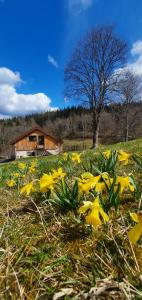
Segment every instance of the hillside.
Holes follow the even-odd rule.
[[[137,226],[131,217],[132,213],[140,214],[142,210],[141,204],[142,182],[142,157],[141,153],[142,139],[126,143],[120,143],[100,148],[95,152],[91,150],[79,153],[73,153],[36,159],[34,158],[7,164],[0,167],[1,178],[0,185],[1,237],[0,245],[1,251],[1,264],[0,293],[1,299],[55,299],[93,299],[97,294],[99,299],[142,299],[142,263],[141,250],[142,240],[139,235],[135,241],[131,239],[131,230]],[[89,204],[88,209],[82,204],[85,199],[85,205]],[[99,206],[92,203],[97,203],[99,198]],[[127,152],[120,152],[121,148]]]

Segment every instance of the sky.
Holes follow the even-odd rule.
[[[129,48],[129,53],[127,65],[131,66],[137,73],[142,74],[142,0],[43,0],[0,0],[0,118],[29,114],[36,112],[42,112],[59,108],[63,108],[75,104],[71,102],[67,102],[64,98],[64,69],[78,41],[84,37],[89,30],[98,25],[114,25],[118,36],[127,41]]]

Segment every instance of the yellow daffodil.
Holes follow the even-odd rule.
[[[72,161],[78,163],[82,162],[81,161],[81,157],[80,159],[81,154],[76,153],[72,153]]]
[[[131,181],[129,176],[121,177],[123,176],[117,176],[115,184],[118,185],[120,185],[120,193],[123,193],[124,190],[128,189],[132,192],[133,192],[135,188]]]
[[[68,153],[64,152],[66,153],[63,153],[63,159],[66,160],[68,159]]]
[[[33,180],[32,182],[31,182],[27,184],[23,187],[22,187],[20,191],[22,195],[23,194],[26,194],[28,196],[30,193],[35,191],[34,184]]]
[[[16,184],[16,182],[12,179],[7,181],[7,186],[10,187],[10,188],[15,186]]]
[[[33,161],[31,164],[31,167],[36,167],[37,163],[37,161]]]
[[[92,209],[93,202],[89,201],[83,201],[83,205],[79,208],[79,211],[81,214],[86,213],[87,210]]]
[[[26,166],[26,164],[24,163],[19,163],[18,165],[19,169],[24,170]]]
[[[98,193],[101,193],[106,190],[106,187],[105,182],[98,182],[95,187],[95,191]]]
[[[111,151],[109,150],[107,150],[103,152],[104,157],[107,159],[109,159],[111,155]]]
[[[86,223],[94,226],[95,227],[102,224],[100,217],[100,215],[104,222],[104,223],[108,222],[109,218],[107,214],[104,211],[101,206],[99,201],[99,197],[96,197],[94,201],[95,202],[85,201],[82,207],[80,207],[79,211],[81,214],[87,212],[89,209],[89,213],[86,217]]]
[[[21,176],[20,175],[18,172],[15,172],[14,174],[13,172],[13,176],[17,178]]]
[[[105,172],[101,174],[101,176],[104,181],[108,186],[113,182],[113,178],[111,178],[107,172]]]
[[[29,168],[29,173],[31,173],[31,174],[36,172],[36,171],[35,167],[31,165]]]
[[[118,153],[118,159],[119,161],[124,163],[124,165],[127,165],[129,161],[129,159],[131,155],[128,153],[122,150],[119,150]]]
[[[52,172],[52,176],[54,180],[63,179],[66,175],[67,174],[63,172],[62,168],[58,168],[58,170],[53,170]]]
[[[94,175],[90,176],[88,173],[87,177],[89,175],[90,178],[86,178],[85,180],[84,175],[82,175],[82,179],[78,179],[79,194],[80,193],[87,193],[96,186],[96,185],[99,181],[101,177],[100,175],[96,176],[92,176]],[[86,177],[86,172],[85,175]]]
[[[44,193],[50,190],[52,191],[54,189],[55,181],[52,175],[50,174],[43,174],[43,175],[40,179],[40,190],[43,194]]]
[[[81,175],[82,179],[89,179],[93,177],[93,173],[92,175],[90,172],[86,172]]]
[[[130,213],[130,215],[133,221],[137,223],[128,233],[128,236],[132,244],[136,244],[142,234],[142,215],[141,215],[134,213]]]
[[[105,172],[99,175],[95,176],[88,172],[86,172],[81,175],[82,178],[80,179],[78,179],[79,192],[82,193],[88,193],[91,189],[95,189],[95,191],[99,193],[105,191],[106,189],[106,185],[109,186],[110,186],[113,181],[113,179],[109,177],[108,173]]]

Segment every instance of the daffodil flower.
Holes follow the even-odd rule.
[[[40,191],[43,193],[47,192],[47,191],[55,189],[54,188],[55,182],[53,176],[50,174],[43,174],[43,175],[40,179]]]
[[[133,221],[137,223],[128,233],[128,236],[132,244],[136,244],[142,234],[142,215],[141,215],[134,213],[130,213],[130,215]]]
[[[26,194],[28,196],[31,192],[35,192],[34,183],[33,181],[27,184],[23,187],[21,188],[20,193],[22,194]]]
[[[21,176],[20,175],[18,172],[15,172],[14,174],[13,172],[13,176],[17,178]]]
[[[120,193],[123,193],[124,190],[128,189],[132,192],[133,192],[135,188],[131,181],[129,176],[121,177],[123,176],[117,176],[115,184],[118,185],[120,185]]]
[[[53,180],[63,179],[66,175],[67,174],[63,172],[62,168],[58,168],[58,170],[53,170],[52,173],[52,177],[55,179]]]
[[[80,163],[81,161],[81,157],[80,159],[81,154],[76,153],[72,153],[72,157],[71,157],[73,162]]]
[[[68,159],[68,153],[64,152],[66,153],[63,153],[63,159],[66,160]]]
[[[31,164],[31,167],[36,167],[37,163],[37,161],[33,161]]]
[[[124,163],[124,165],[127,165],[129,161],[129,159],[131,155],[128,153],[122,150],[119,150],[118,153],[118,159],[119,161]]]
[[[18,165],[19,169],[24,170],[26,166],[26,164],[24,163],[19,163]]]
[[[86,172],[81,175],[82,178],[80,179],[78,179],[78,183],[80,195],[82,193],[87,193],[91,191],[89,190],[95,189],[95,191],[99,193],[105,191],[106,189],[106,185],[109,186],[110,186],[113,180],[113,179],[109,177],[108,173],[105,172],[99,175],[95,176],[88,172]],[[103,179],[103,181],[100,180]]]
[[[81,214],[86,212],[89,211],[89,213],[86,217],[86,223],[92,225],[94,227],[95,227],[102,224],[102,219],[101,221],[100,217],[102,218],[104,223],[108,222],[109,221],[109,217],[108,216],[104,211],[101,206],[99,201],[99,197],[96,197],[94,201],[95,202],[88,201],[84,201],[83,207],[82,205],[79,210],[79,211]]]
[[[82,175],[82,179],[78,179],[79,193],[87,193],[96,186],[96,185],[100,179],[101,177],[100,175],[96,176],[93,176],[91,173],[90,176],[88,172],[86,175],[86,172],[84,176],[84,174]],[[86,176],[87,175],[87,178]]]
[[[10,188],[15,186],[16,184],[16,182],[12,179],[7,181],[7,186],[10,187]]]
[[[29,168],[29,173],[31,173],[31,174],[36,172],[36,171],[35,167],[31,165]]]
[[[81,175],[82,179],[89,179],[95,176],[92,176],[94,175],[90,173],[90,172],[86,172]]]
[[[101,176],[103,180],[105,182],[105,186],[106,184],[109,188],[113,182],[114,179],[112,177],[111,178],[107,172],[105,172],[101,174]]]
[[[105,182],[98,182],[95,187],[95,191],[98,193],[100,193],[106,190],[106,187]]]
[[[111,151],[109,150],[107,150],[103,152],[104,157],[107,159],[109,159],[111,155]]]

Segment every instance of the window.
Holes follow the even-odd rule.
[[[44,136],[38,136],[38,141],[39,145],[44,145]]]
[[[33,142],[37,141],[37,136],[33,135],[32,135],[30,136],[29,137],[29,142]]]

